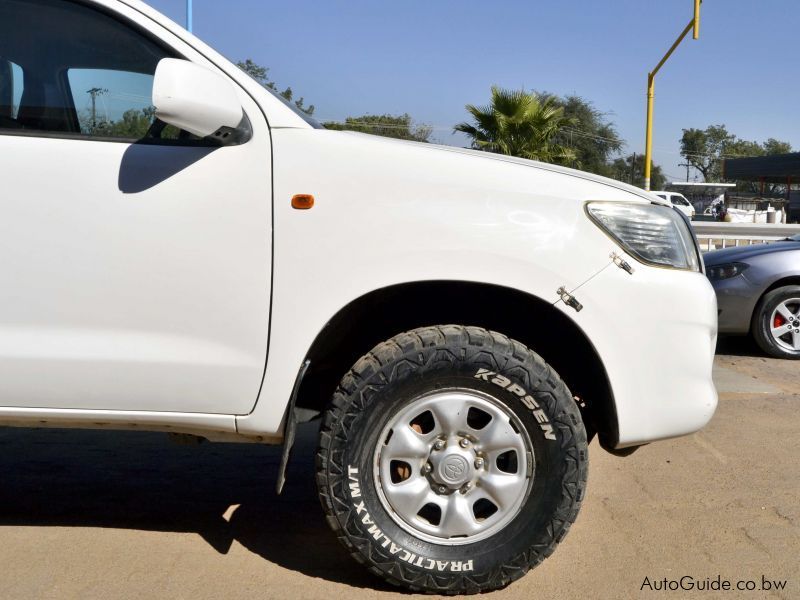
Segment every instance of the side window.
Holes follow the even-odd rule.
[[[0,128],[4,122],[10,122],[16,119],[18,113],[20,100],[23,90],[23,81],[21,68],[16,64],[0,56]]]
[[[79,128],[81,133],[92,136],[132,138],[141,138],[145,136],[153,123],[154,119],[151,97],[153,76],[148,74],[100,69],[86,69],[75,68],[67,70],[67,77],[72,97],[72,103],[76,110]]]
[[[16,118],[19,110],[19,106],[24,87],[22,69],[14,63],[9,63],[11,68],[11,87],[12,91],[11,116],[12,118]]]
[[[0,0],[0,133],[45,134],[130,141],[148,138],[157,143],[199,143],[199,138],[156,121],[151,103],[154,74],[159,61],[172,55],[145,35],[101,11],[71,0]]]

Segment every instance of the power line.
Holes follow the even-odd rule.
[[[96,102],[98,97],[109,92],[107,89],[97,87],[93,87],[93,88],[85,92],[91,96],[91,104],[92,106],[91,111],[92,127],[95,128],[97,127],[97,119]]]
[[[614,138],[606,137],[591,133],[586,131],[571,127],[563,127],[562,129],[573,133],[579,136],[603,141],[607,141],[613,143],[618,143],[622,145],[627,145],[626,141],[620,138]]]
[[[688,182],[689,181],[690,169],[693,165],[687,160],[685,163],[679,163],[678,166],[685,166],[686,168],[686,182]]]

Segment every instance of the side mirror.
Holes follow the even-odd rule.
[[[244,115],[236,90],[230,82],[217,73],[205,67],[180,59],[165,58],[158,63],[154,77],[152,97],[156,117],[164,122],[203,138],[210,137],[218,140],[221,144],[234,143],[241,143],[249,137],[250,130]]]

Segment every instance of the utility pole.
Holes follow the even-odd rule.
[[[679,163],[678,166],[685,166],[686,168],[686,182],[689,182],[690,170],[691,165],[688,161],[685,163]]]
[[[85,92],[91,95],[92,109],[91,108],[92,126],[93,130],[95,130],[97,126],[96,111],[96,101],[97,97],[104,94],[109,90],[101,88],[95,87]]]
[[[186,14],[187,30],[192,33],[193,29],[193,0],[186,0]]]
[[[650,191],[650,181],[652,158],[652,133],[655,77],[660,69],[691,30],[693,30],[693,39],[699,39],[700,23],[700,7],[702,0],[693,0],[694,4],[694,17],[689,23],[657,65],[648,75],[647,84],[647,106],[646,129],[646,146],[644,172],[645,191]]]

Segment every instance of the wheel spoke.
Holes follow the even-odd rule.
[[[771,327],[771,333],[775,339],[779,339],[783,336],[789,333],[793,333],[791,329],[784,326],[778,327]]]
[[[515,501],[519,496],[526,483],[524,475],[524,466],[520,465],[521,474],[504,474],[494,473],[488,474],[481,478],[480,483],[480,491],[485,493],[487,498],[491,501],[502,511],[508,509]]]
[[[408,459],[423,459],[427,457],[430,451],[430,446],[426,439],[428,437],[418,433],[405,423],[400,423],[392,430],[392,434],[382,453],[382,457],[395,460]]]
[[[785,302],[779,304],[776,309],[779,314],[785,319],[790,322],[796,319],[796,315],[790,310]]]
[[[434,496],[426,479],[418,476],[412,476],[411,478],[398,484],[394,484],[389,481],[384,487],[386,495],[390,498],[393,508],[407,520],[412,520],[423,506],[429,501],[429,496]]]
[[[512,427],[507,418],[493,418],[491,422],[480,432],[479,443],[480,441],[480,448],[483,452],[497,454],[513,449],[516,449],[521,446],[521,439],[518,433]]]
[[[792,345],[795,350],[800,350],[800,334],[793,331],[792,334]]]
[[[475,519],[472,510],[472,502],[463,494],[457,492],[450,495],[439,527],[442,536],[449,537],[469,535],[475,532],[479,529],[479,525]]]
[[[437,403],[430,406],[436,424],[435,431],[440,434],[450,435],[467,430],[467,414],[470,406],[462,400],[446,398]]]

